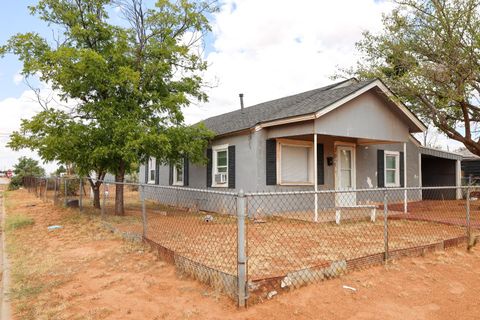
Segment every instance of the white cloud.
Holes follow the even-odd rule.
[[[13,77],[13,81],[15,85],[19,85],[24,80],[24,76],[19,73],[16,73]]]
[[[210,67],[205,77],[213,83],[218,78],[218,86],[208,91],[210,103],[188,108],[185,112],[187,121],[191,123],[210,116],[233,110],[239,108],[238,93],[244,92],[246,106],[319,87],[332,81],[328,78],[337,72],[338,67],[348,67],[355,62],[355,42],[361,39],[361,33],[365,30],[381,30],[381,14],[391,9],[392,3],[369,0],[354,0],[322,1],[300,0],[294,2],[273,0],[246,0],[240,1],[228,0],[214,17],[213,28],[215,37],[214,50],[206,57]]]
[[[28,150],[22,150],[18,152],[14,151],[7,147],[9,136],[12,132],[20,128],[21,119],[29,119],[42,109],[37,100],[35,93],[31,90],[26,90],[17,98],[8,98],[0,101],[0,112],[2,115],[2,120],[0,123],[0,170],[11,169],[20,156],[26,156],[34,158],[42,162],[37,154]],[[47,163],[43,165],[48,174],[56,168],[56,165],[51,163]],[[48,87],[44,86],[42,88],[42,96],[49,96],[53,93]]]

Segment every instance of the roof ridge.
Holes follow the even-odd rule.
[[[321,88],[312,89],[274,99],[261,102],[244,108],[243,111],[252,110],[252,108],[256,108],[268,103],[272,103],[283,99],[292,98],[296,96],[300,96],[305,94],[309,94],[308,96],[303,98],[298,102],[303,101],[308,98],[319,92],[326,91],[341,89],[346,87],[335,88],[338,86],[352,80],[355,80],[359,82],[356,78],[351,78],[344,80],[328,85],[320,87]],[[198,121],[201,122],[223,116],[235,113],[242,112],[242,109],[236,109],[226,113],[222,113],[211,117]]]

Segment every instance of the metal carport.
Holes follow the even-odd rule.
[[[422,187],[456,186],[461,186],[461,165],[462,155],[457,153],[425,147],[420,147],[421,179]],[[449,199],[459,199],[463,196],[460,189],[450,189],[423,190],[422,194],[422,200]]]

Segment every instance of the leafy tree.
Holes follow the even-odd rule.
[[[205,15],[217,8],[203,1],[180,0],[174,3],[166,0],[157,0],[154,7],[147,8],[141,0],[40,0],[37,5],[30,8],[32,13],[53,27],[63,30],[51,43],[34,32],[14,35],[0,50],[0,54],[9,52],[18,55],[23,63],[23,76],[37,75],[59,92],[61,98],[69,107],[64,110],[48,107],[34,119],[22,122],[22,130],[13,134],[11,145],[18,148],[27,147],[46,152],[40,152],[45,159],[53,158],[63,163],[75,163],[80,173],[95,169],[103,173],[108,171],[114,173],[116,182],[122,182],[135,163],[147,161],[148,156],[153,156],[163,163],[176,162],[185,156],[194,162],[204,162],[204,150],[212,134],[203,125],[185,126],[182,110],[193,100],[206,101],[201,73],[207,68],[200,51],[203,35],[211,30]],[[123,199],[123,185],[116,185],[115,214],[124,214]],[[121,23],[113,24],[108,14],[115,6],[120,7],[123,14]],[[51,124],[52,133],[42,128],[42,122]]]
[[[13,169],[14,175],[10,182],[9,189],[11,190],[18,189],[22,184],[23,186],[23,181],[25,177],[43,177],[45,174],[45,170],[39,165],[38,161],[31,158],[25,157],[20,157],[17,164],[14,165],[14,171]]]
[[[357,45],[361,55],[358,65],[348,72],[361,78],[379,77],[417,114],[428,123],[432,123],[450,138],[462,142],[466,148],[475,154],[480,155],[480,144],[478,126],[480,119],[480,108],[478,99],[480,92],[480,2],[476,0],[396,0],[396,8],[383,18],[384,30],[378,34],[364,32],[364,37]]]
[[[47,102],[42,102],[44,109],[29,120],[22,120],[21,126],[21,130],[12,134],[9,144],[9,147],[15,150],[26,148],[37,151],[41,158],[46,161],[57,161],[63,163],[74,164],[77,174],[87,177],[93,192],[93,204],[95,208],[100,208],[100,188],[107,169],[107,160],[99,157],[95,151],[97,148],[101,148],[108,143],[107,138],[103,133],[102,129],[94,126],[90,126],[72,117],[63,110],[57,110],[48,106]],[[93,171],[97,180],[90,177]]]
[[[54,176],[59,176],[63,173],[66,173],[67,170],[66,169],[63,165],[60,165],[53,173]]]

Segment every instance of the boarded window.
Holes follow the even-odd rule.
[[[307,146],[285,145],[281,145],[281,183],[311,183],[313,179],[312,170],[312,147]]]

